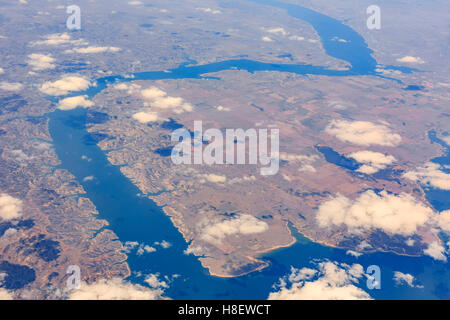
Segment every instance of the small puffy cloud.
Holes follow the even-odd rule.
[[[3,193],[1,194],[0,195],[0,219],[6,221],[18,218],[21,216],[23,205],[21,200],[4,193]]]
[[[358,250],[362,250],[369,249],[373,248],[371,244],[370,244],[365,240],[364,240],[355,248]]]
[[[87,54],[94,53],[113,52],[117,52],[121,50],[120,48],[116,47],[108,47],[106,46],[102,47],[94,46],[90,46],[88,47],[80,48],[76,48],[64,51],[67,53],[76,53]]]
[[[183,101],[183,99],[179,97],[173,97],[167,96],[169,97],[163,97],[153,101],[152,106],[162,109],[172,109],[177,107],[181,105]]]
[[[348,250],[347,249],[346,254],[357,258],[361,256],[362,254],[363,256],[363,253],[352,250]]]
[[[288,34],[285,30],[285,29],[281,27],[276,27],[278,28],[273,28],[265,30],[269,33],[276,34],[278,34],[284,36],[286,36]]]
[[[28,55],[29,61],[28,59],[28,63],[32,68],[33,70],[37,71],[49,69],[54,69],[56,65],[52,64],[56,61],[55,60],[51,55],[47,55],[34,53],[35,54],[32,54]]]
[[[344,142],[349,142],[354,144],[367,146],[371,145],[392,146],[397,146],[401,141],[400,135],[391,132],[391,131],[385,124],[375,124],[371,122],[365,121],[332,120],[324,131]]]
[[[389,194],[384,190],[378,194],[371,190],[368,190],[361,194],[357,199],[353,200],[339,194],[323,203],[319,206],[316,218],[319,226],[324,227],[339,226],[343,225],[347,227],[349,232],[355,234],[360,234],[371,229],[380,229],[389,234],[398,234],[406,236],[416,233],[417,228],[427,223],[431,223],[435,214],[433,210],[417,200],[410,195],[405,193],[399,195]]]
[[[13,298],[9,291],[5,290],[7,289],[0,288],[0,301],[7,300],[13,300]]]
[[[288,277],[284,277],[279,280],[279,284],[275,287],[277,291],[269,293],[269,300],[370,300],[371,298],[369,294],[356,286],[359,281],[364,275],[364,271],[362,266],[358,264],[351,265],[335,263],[335,262],[326,261],[317,264],[317,270],[306,268],[300,269],[291,268],[291,273]]]
[[[84,78],[76,76],[66,76],[61,79],[53,82],[48,81],[43,84],[40,89],[43,93],[54,96],[66,95],[70,92],[74,91],[78,91],[87,89],[91,85],[90,81]]]
[[[0,82],[0,89],[6,91],[20,91],[23,87],[24,86],[20,83],[12,83],[4,81]]]
[[[209,222],[201,226],[203,230],[201,235],[201,239],[207,242],[214,244],[221,244],[222,240],[227,236],[240,234],[245,235],[255,234],[260,233],[267,231],[269,227],[267,223],[247,214],[244,214],[237,217],[235,217],[211,224]]]
[[[209,174],[205,174],[201,176],[206,179],[208,181],[214,183],[225,183],[227,179],[228,178],[224,175]]]
[[[156,87],[151,87],[147,89],[141,90],[141,95],[148,103],[152,108],[167,110],[167,109],[174,110],[175,113],[190,112],[195,108],[189,103],[185,102],[183,98],[177,97],[168,96],[166,92]]]
[[[440,138],[443,140],[449,147],[450,145],[450,136],[444,136]]]
[[[45,36],[45,40],[36,41],[30,44],[33,46],[38,45],[40,45],[59,46],[60,45],[88,45],[86,44],[88,43],[81,39],[77,40],[72,40],[71,36],[67,33],[63,33],[59,34],[53,34],[47,35]]]
[[[358,163],[364,164],[356,171],[368,174],[372,174],[377,172],[380,170],[384,169],[389,165],[396,161],[395,157],[377,152],[367,151],[361,151],[355,152],[350,154],[349,157],[355,159]]]
[[[150,253],[158,251],[156,250],[157,249],[148,245],[141,244],[138,248],[137,252],[135,253],[139,256],[143,255],[145,253]]]
[[[205,251],[203,247],[199,246],[194,246],[190,245],[185,251],[184,249],[184,254],[187,255],[191,254],[196,256],[200,256]]]
[[[158,242],[160,241],[154,242],[154,245],[162,247],[163,249],[167,249],[171,247],[172,245],[171,243],[165,240],[161,240],[163,241]]]
[[[4,73],[4,69],[0,67],[0,74],[3,74]]]
[[[221,111],[228,112],[232,110],[228,107],[224,107],[220,105],[221,106],[217,106],[216,109],[219,111]]]
[[[273,41],[270,37],[264,36],[262,37],[262,41],[267,42],[272,42]]]
[[[289,38],[290,40],[303,41],[305,40],[305,38],[301,36],[295,35],[291,35],[293,36],[289,36]]]
[[[129,253],[134,249],[139,246],[139,242],[135,241],[128,241],[123,244],[124,250],[122,250],[126,253]]]
[[[58,104],[58,109],[63,110],[69,110],[74,109],[78,107],[82,107],[84,108],[93,106],[94,104],[92,101],[88,100],[86,95],[82,96],[69,97],[61,100],[60,100]]]
[[[446,210],[446,211],[439,212],[441,213],[436,217],[436,223],[443,231],[450,232],[450,210]]]
[[[419,64],[423,64],[424,62],[421,58],[417,57],[409,56],[405,56],[401,58],[398,58],[397,60],[398,62],[405,63]]]
[[[445,262],[447,261],[447,257],[445,255],[445,248],[440,244],[436,241],[434,241],[424,250],[424,254],[425,254],[433,258],[433,259]]]
[[[128,4],[130,5],[139,6],[137,5],[141,5],[144,4],[140,1],[129,1]]]
[[[206,13],[216,14],[220,14],[222,12],[219,10],[208,8],[196,8],[196,10],[202,11]]]
[[[17,233],[17,229],[13,228],[9,228],[5,231],[4,232],[3,237],[6,238],[12,236]]]
[[[25,162],[29,160],[33,159],[33,157],[30,157],[21,150],[19,149],[9,150],[8,154],[12,159],[18,162]]]
[[[156,289],[152,289],[136,284],[131,283],[119,278],[115,278],[111,279],[101,279],[91,284],[87,284],[83,283],[80,289],[73,291],[69,296],[69,300],[157,300],[162,298],[162,290],[158,288]]]
[[[298,163],[300,166],[298,170],[298,171],[303,172],[316,172],[316,170],[313,166],[314,162],[319,159],[319,157],[315,155],[306,155],[290,154],[285,152],[281,152],[280,155],[280,160],[282,160],[286,161],[291,164],[293,164]]]
[[[165,289],[169,287],[169,286],[166,281],[160,280],[159,281],[158,274],[151,274],[147,276],[146,277],[144,281],[152,288],[157,289]]]
[[[394,280],[397,286],[406,284],[407,286],[412,287],[421,287],[423,286],[417,285],[415,285],[416,280],[414,276],[410,274],[400,272],[395,270],[393,280]]]
[[[150,87],[150,88],[142,90],[141,93],[143,97],[144,98],[150,100],[156,100],[166,96],[167,94],[166,92],[156,87]]]
[[[133,119],[134,119],[141,123],[146,124],[144,123],[154,122],[160,120],[158,113],[154,112],[139,112],[132,115]]]
[[[132,84],[120,83],[113,86],[114,89],[122,91],[127,91],[127,93],[131,95],[132,94],[140,90],[141,88],[141,86],[137,84]]]
[[[420,167],[413,171],[406,172],[403,176],[404,178],[415,181],[427,186],[439,189],[446,190],[450,190],[450,175],[440,170],[440,165],[432,162],[428,162],[422,167]]]

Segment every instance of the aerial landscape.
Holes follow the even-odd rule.
[[[450,296],[450,111],[450,1],[279,0],[95,0],[0,0],[0,300],[425,300],[448,300]]]

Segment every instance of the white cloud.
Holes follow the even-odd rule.
[[[444,136],[440,138],[443,140],[449,147],[450,145],[450,136]]]
[[[264,36],[262,37],[262,41],[267,42],[272,42],[273,41],[270,37]]]
[[[5,290],[7,289],[0,288],[0,301],[7,300],[13,300],[13,298],[9,291]]]
[[[288,162],[292,164],[293,163],[298,163],[300,166],[298,170],[298,171],[303,172],[316,172],[316,170],[313,166],[314,162],[319,159],[319,157],[315,155],[304,155],[290,154],[285,152],[281,152],[280,155],[280,160],[283,160]]]
[[[301,36],[295,35],[293,35],[289,37],[290,40],[303,41],[305,40],[305,38]]]
[[[156,250],[157,249],[148,245],[141,244],[138,249],[136,253],[139,256],[144,254],[145,253],[150,253],[158,251]]]
[[[380,229],[387,233],[394,234],[398,234],[406,236],[416,233],[417,228],[427,223],[431,223],[435,214],[432,209],[426,206],[408,194],[402,193],[399,195],[389,194],[385,191],[381,191],[379,195],[372,190],[368,190],[361,194],[357,199],[353,200],[347,198],[339,194],[320,205],[316,217],[319,226],[324,227],[338,226],[345,225],[350,233],[360,234],[371,229]]]
[[[12,83],[4,81],[2,82],[0,82],[0,89],[6,91],[20,91],[23,87],[23,85],[19,83]]]
[[[450,232],[450,210],[446,210],[441,212],[440,213],[436,218],[436,223],[443,231]]]
[[[208,8],[196,8],[196,10],[202,11],[206,13],[216,14],[220,14],[222,12],[219,10]]]
[[[78,91],[87,89],[90,85],[90,81],[84,78],[76,76],[64,76],[62,79],[52,82],[49,81],[44,83],[39,90],[46,94],[56,96],[65,95],[73,91]]]
[[[363,240],[356,248],[357,250],[361,250],[370,249],[372,248],[372,244],[371,246],[366,240]]]
[[[152,106],[162,109],[170,109],[175,108],[181,105],[183,101],[183,99],[179,97],[173,97],[167,96],[169,97],[163,97],[154,101],[153,100]]]
[[[4,73],[4,69],[0,67],[0,74],[3,74]]]
[[[395,157],[377,152],[375,152],[364,150],[366,151],[361,151],[355,152],[350,154],[349,157],[354,159],[359,163],[363,164],[357,171],[367,174],[372,174],[377,172],[380,170],[384,169],[389,165],[396,161]]]
[[[71,36],[67,33],[62,33],[60,34],[53,34],[47,35],[45,36],[45,40],[37,41],[31,43],[32,46],[39,45],[59,46],[60,45],[87,45],[87,41],[86,43],[83,39],[76,40],[72,40]]]
[[[277,287],[279,291],[271,292],[269,296],[269,300],[367,300],[371,299],[369,294],[356,286],[359,281],[364,275],[363,267],[358,264],[349,265],[326,261],[318,264],[317,270],[306,268],[308,271],[303,271],[305,268],[299,270],[291,267],[291,274],[287,277],[281,278]]]
[[[224,107],[220,105],[221,106],[217,106],[216,109],[219,111],[221,111],[228,112],[232,110],[228,107]]]
[[[149,284],[150,287],[156,289],[165,289],[169,287],[169,286],[166,281],[159,280],[158,275],[159,274],[151,274],[147,276],[146,277],[144,281]]]
[[[128,4],[131,5],[138,6],[136,5],[140,5],[144,4],[140,1],[129,1]]]
[[[203,247],[199,246],[194,246],[190,245],[185,251],[184,249],[184,254],[188,255],[191,254],[195,255],[196,256],[201,256],[204,251],[205,251]]]
[[[158,113],[154,112],[140,112],[133,114],[132,118],[136,120],[139,122],[145,124],[145,123],[154,122],[160,120]]]
[[[228,178],[224,175],[209,174],[205,174],[201,176],[203,177],[208,181],[214,183],[225,183],[227,179]]]
[[[401,58],[398,58],[397,60],[398,62],[407,63],[412,63],[423,64],[424,62],[421,58],[417,57],[409,56],[405,56]]]
[[[55,60],[51,55],[47,55],[34,53],[35,54],[32,54],[28,55],[29,61],[28,59],[28,63],[32,68],[32,69],[36,71],[50,69],[54,69],[55,67],[56,66],[52,63],[56,61]]]
[[[124,248],[124,250],[122,250],[126,253],[129,253],[134,249],[139,246],[139,242],[135,241],[128,241],[123,244]]]
[[[22,212],[23,205],[21,200],[4,193],[0,193],[0,219],[8,221],[9,220],[15,219],[20,217]]]
[[[114,89],[122,91],[127,91],[127,93],[131,95],[132,94],[141,89],[141,86],[137,84],[132,84],[121,83],[114,85]]]
[[[357,258],[357,257],[361,257],[359,256],[363,255],[363,253],[352,250],[347,250],[346,253],[348,255],[350,255]]]
[[[17,233],[18,230],[14,228],[9,228],[5,231],[4,232],[3,237],[6,238],[12,236]]]
[[[165,240],[163,240],[159,242],[154,242],[154,245],[159,246],[165,249],[167,249],[171,247],[172,245],[171,243]]]
[[[364,145],[366,146],[371,145],[394,146],[398,145],[401,141],[400,135],[391,132],[391,131],[385,124],[375,124],[371,122],[365,121],[332,120],[326,128],[325,131],[329,134],[334,136],[344,142],[348,142],[359,145]]]
[[[238,234],[247,235],[261,233],[266,231],[270,228],[267,223],[247,214],[245,214],[235,217],[211,224],[210,222],[206,222],[201,226],[203,230],[201,235],[201,239],[207,242],[214,244],[220,244],[225,237]]]
[[[119,278],[108,279],[101,279],[91,284],[87,284],[83,283],[80,289],[73,291],[69,296],[69,300],[156,300],[162,298],[162,290],[158,288],[154,289],[147,288],[140,285],[131,283]]]
[[[423,287],[419,285],[415,285],[416,280],[414,276],[410,274],[404,273],[397,271],[395,271],[394,274],[393,280],[395,281],[396,285],[401,285],[405,284],[410,287]]]
[[[8,152],[11,157],[16,161],[20,162],[24,162],[33,159],[33,157],[30,157],[23,152],[22,150],[18,149],[13,149],[15,150],[11,150]]]
[[[424,254],[425,254],[437,260],[445,262],[447,261],[447,259],[445,255],[445,248],[436,241],[429,244],[428,248],[424,250]]]
[[[76,53],[87,54],[94,53],[113,52],[117,52],[121,50],[120,48],[116,47],[106,47],[91,46],[87,47],[81,48],[76,48],[64,51],[67,53]]]
[[[150,87],[150,88],[142,90],[141,93],[143,97],[144,98],[148,100],[156,100],[166,96],[167,94],[166,92],[156,87]]]
[[[440,170],[440,165],[432,162],[427,162],[424,167],[420,167],[413,171],[406,172],[403,177],[420,183],[427,186],[432,187],[439,189],[446,190],[450,190],[450,175]]]
[[[92,101],[88,100],[86,95],[84,96],[80,96],[70,97],[60,100],[58,105],[58,109],[63,110],[69,110],[74,109],[77,107],[84,107],[84,108],[93,106],[94,104]]]
[[[276,27],[278,28],[273,28],[266,30],[268,33],[277,34],[284,36],[286,36],[288,34],[285,30],[285,29],[281,27]]]
[[[185,102],[182,98],[178,97],[174,97],[168,96],[166,92],[156,87],[152,87],[142,90],[141,93],[142,97],[146,100],[151,107],[154,108],[166,110],[169,109],[174,110],[175,113],[190,112],[195,108],[189,103]]]

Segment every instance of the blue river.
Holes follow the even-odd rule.
[[[271,263],[266,269],[235,278],[222,278],[209,275],[195,256],[183,254],[188,244],[161,209],[151,200],[141,195],[139,189],[121,173],[120,167],[111,165],[86,128],[86,109],[77,108],[69,111],[57,111],[50,113],[50,131],[58,157],[61,161],[60,167],[71,172],[84,188],[99,212],[99,218],[107,220],[109,225],[122,242],[134,241],[151,245],[164,239],[172,244],[168,249],[158,248],[156,252],[138,255],[132,250],[127,261],[132,272],[129,280],[135,283],[144,284],[145,275],[158,273],[161,278],[168,276],[171,284],[164,294],[175,299],[266,299],[279,278],[289,273],[291,267],[310,267],[313,259],[325,259],[347,263],[360,263],[365,269],[370,265],[379,265],[382,271],[381,290],[367,290],[364,280],[358,285],[375,299],[441,299],[450,297],[448,282],[450,271],[447,264],[435,261],[428,257],[411,257],[385,253],[366,254],[358,258],[347,255],[345,250],[332,248],[312,242],[292,230],[298,241],[290,247],[277,250],[260,258]],[[229,60],[205,65],[183,64],[169,71],[141,72],[128,75],[109,76],[97,79],[96,85],[83,92],[75,92],[72,96],[83,94],[93,97],[112,83],[143,80],[202,78],[205,74],[227,70],[290,72],[303,75],[323,75],[336,77],[360,75],[380,76],[375,72],[377,63],[363,38],[351,28],[334,19],[303,7],[270,0],[248,0],[264,5],[283,9],[292,16],[310,23],[316,30],[328,55],[349,62],[352,67],[348,70],[333,70],[318,66],[287,64],[276,64],[247,60]],[[404,286],[396,286],[392,278],[394,270],[409,273],[417,277],[423,288],[411,288]],[[427,194],[431,203],[439,210],[450,208],[449,193],[430,189]],[[430,133],[430,141],[441,144],[447,150],[445,155],[435,160],[450,165],[450,151],[444,143]],[[350,40],[346,43],[333,41],[335,37]],[[96,176],[94,181],[83,181],[86,176]],[[413,72],[409,69],[398,68],[405,72]],[[81,157],[87,157],[92,161],[83,161]],[[216,77],[208,81],[218,81]]]

